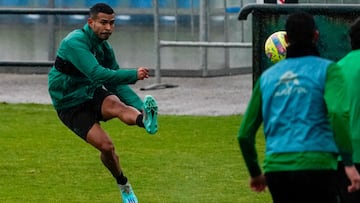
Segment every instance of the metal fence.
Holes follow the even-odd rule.
[[[130,68],[146,65],[150,67],[157,77],[156,83],[161,85],[161,76],[205,77],[247,73],[252,73],[252,15],[244,21],[238,21],[237,16],[241,8],[250,3],[255,3],[256,0],[108,0],[101,0],[112,6],[116,13],[116,31],[110,39],[121,67]],[[52,64],[58,44],[63,37],[72,29],[81,28],[86,22],[88,7],[99,1],[91,0],[81,0],[77,1],[63,0],[0,0],[0,50],[0,72],[46,73]],[[313,3],[359,3],[360,0],[299,0],[300,4]]]
[[[246,23],[236,21],[236,17],[241,5],[234,3],[240,1],[215,1],[191,0],[157,0],[149,1],[128,1],[127,6],[123,4],[119,7],[120,1],[109,1],[109,5],[115,5],[120,34],[112,37],[115,42],[114,49],[119,50],[118,61],[122,67],[130,68],[142,65],[146,65],[153,69],[158,75],[171,76],[211,76],[231,74],[237,74],[245,69],[250,70],[251,59],[243,54],[251,54],[250,33],[242,32],[241,26]],[[73,8],[69,8],[69,1],[31,1],[32,5],[26,5],[21,1],[5,1],[9,4],[4,5],[4,1],[0,1],[0,26],[13,28],[12,34],[6,33],[6,29],[0,30],[3,45],[0,49],[0,71],[15,72],[20,71],[42,73],[46,72],[51,65],[59,42],[70,29],[81,27],[86,21],[88,8],[84,8],[85,3],[76,3]],[[26,36],[27,41],[19,33],[34,32]],[[137,37],[130,40],[122,40],[125,36]],[[240,58],[248,58],[241,63],[236,60]],[[243,53],[236,51],[237,47],[244,49]],[[15,2],[22,3],[14,6]],[[243,67],[237,67],[240,63]],[[245,29],[250,31],[249,26]],[[235,12],[230,10],[235,8]],[[140,34],[145,32],[145,36]],[[134,2],[138,2],[136,6]]]

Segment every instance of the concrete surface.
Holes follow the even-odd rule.
[[[240,75],[219,77],[197,78],[189,78],[165,77],[161,78],[161,87],[168,85],[178,85],[174,88],[163,88],[152,90],[141,91],[140,88],[148,88],[153,85],[157,85],[155,78],[153,77],[143,81],[139,81],[131,87],[142,97],[147,94],[151,94],[157,99],[159,107],[159,114],[176,115],[230,115],[244,113],[251,95],[252,81],[252,74]],[[47,89],[47,74],[0,74],[0,102],[15,103],[29,103],[50,104],[51,102]]]

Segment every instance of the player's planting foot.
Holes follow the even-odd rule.
[[[158,130],[158,125],[157,118],[158,108],[156,100],[150,95],[146,95],[144,98],[144,119],[143,121],[146,131],[151,134],[155,134]]]
[[[137,197],[135,195],[129,182],[128,182],[124,185],[120,185],[119,183],[119,186],[123,203],[138,203]]]

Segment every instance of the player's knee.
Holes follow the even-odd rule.
[[[121,101],[114,95],[109,95],[111,96],[106,97],[103,103],[103,106],[104,104],[106,108],[111,108],[109,109],[118,108],[119,105],[121,105]]]
[[[100,147],[100,151],[107,154],[108,153],[113,153],[115,150],[115,148],[112,142],[105,142],[107,143],[103,143]]]

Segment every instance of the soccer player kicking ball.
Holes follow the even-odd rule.
[[[106,121],[113,118],[117,118],[126,124],[131,125],[137,125],[146,129],[149,134],[154,134],[158,131],[157,116],[158,109],[156,100],[150,95],[146,95],[143,102],[139,97],[127,84],[133,84],[139,80],[143,80],[149,77],[149,70],[145,67],[140,67],[136,69],[121,69],[116,61],[114,51],[107,40],[113,32],[115,23],[115,14],[112,8],[106,4],[99,3],[90,8],[90,15],[87,22],[82,29],[78,29],[71,32],[62,40],[58,49],[55,63],[48,75],[48,89],[53,105],[56,110],[61,121],[71,130],[85,141],[100,151],[102,162],[115,178],[119,186],[123,202],[130,203],[137,203],[138,201],[128,180],[121,169],[118,156],[115,151],[115,148],[109,136],[100,125],[100,121]]]

